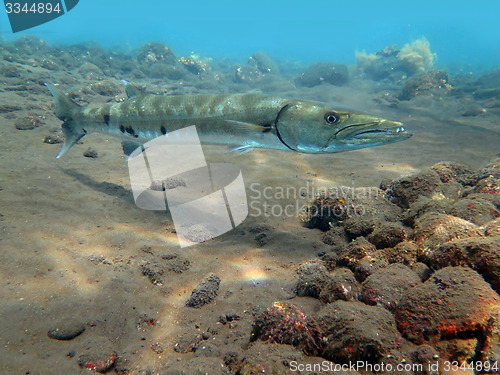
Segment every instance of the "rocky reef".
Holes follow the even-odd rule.
[[[325,304],[318,313],[311,316],[317,323],[325,338],[320,356],[342,363],[359,360],[374,363],[393,363],[397,358],[417,362],[418,352],[425,346],[430,346],[439,360],[465,362],[480,361],[493,368],[500,359],[500,343],[498,333],[500,325],[500,188],[499,159],[495,159],[479,171],[459,164],[442,162],[416,174],[384,182],[380,188],[334,188],[315,197],[305,209],[301,219],[307,227],[323,229],[322,240],[332,248],[316,259],[304,263],[297,268],[296,295],[317,298]]]
[[[430,44],[426,38],[421,38],[409,44],[405,44],[400,50],[395,44],[375,53],[357,52],[356,57],[358,70],[364,73],[369,78],[377,80],[392,76],[403,75],[410,76],[414,74],[431,70],[434,65],[435,54],[430,50]]]

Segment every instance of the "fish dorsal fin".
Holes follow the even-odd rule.
[[[261,133],[266,132],[271,130],[271,127],[268,125],[262,125],[234,120],[225,120],[226,124],[236,130],[240,133],[245,134],[250,134]]]
[[[125,80],[122,80],[125,86],[125,92],[129,99],[134,97],[139,96],[146,95],[146,92],[142,89],[135,85]]]

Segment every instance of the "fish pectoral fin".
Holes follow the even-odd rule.
[[[144,90],[133,84],[125,80],[120,80],[124,83],[125,87],[125,90],[126,94],[129,99],[138,96],[146,95],[147,94]]]
[[[270,130],[272,128],[268,125],[262,125],[251,123],[234,120],[225,120],[226,123],[234,129],[243,134],[250,134],[266,132]]]
[[[122,148],[125,155],[127,161],[131,160],[141,153],[145,149],[143,144],[142,143],[129,140],[125,140],[121,142]]]
[[[234,152],[240,155],[244,154],[252,150],[253,150],[254,146],[244,145],[242,146],[236,146],[228,148],[225,152]]]

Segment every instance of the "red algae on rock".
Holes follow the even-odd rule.
[[[295,305],[284,302],[276,302],[271,306],[256,316],[253,326],[251,341],[262,340],[267,340],[271,342],[296,346],[309,354],[318,354],[321,350],[323,345],[320,331],[315,321],[304,313]]]
[[[447,267],[435,272],[429,280],[409,290],[401,299],[395,311],[395,315],[398,327],[405,337],[417,344],[429,343],[434,345],[443,340],[467,336],[481,337],[485,346],[487,340],[498,341],[498,337],[492,337],[493,329],[498,326],[500,317],[498,306],[500,305],[500,297],[482,277],[472,269],[463,267]]]

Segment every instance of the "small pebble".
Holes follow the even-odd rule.
[[[116,352],[112,348],[111,343],[106,337],[97,337],[92,339],[87,340],[78,351],[80,354],[78,357],[78,363],[81,368],[88,369],[96,372],[103,373],[109,370],[115,362],[117,358]]]
[[[86,325],[76,320],[70,319],[66,319],[56,323],[53,328],[48,331],[48,337],[58,340],[71,340],[78,336],[86,330]]]
[[[83,153],[84,158],[85,157],[92,158],[98,158],[98,154],[97,151],[94,150],[89,147],[88,150]]]
[[[52,144],[56,144],[63,143],[63,140],[57,135],[49,135],[45,137],[43,141],[45,143]]]
[[[220,279],[216,274],[211,274],[201,282],[197,287],[193,289],[192,294],[186,302],[186,306],[190,307],[199,308],[206,304],[212,302],[216,297],[218,293],[220,281]]]
[[[15,125],[16,129],[21,130],[32,130],[40,126],[44,125],[44,124],[38,117],[34,116],[27,116],[16,120]]]

